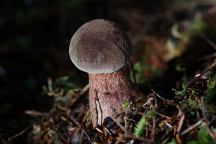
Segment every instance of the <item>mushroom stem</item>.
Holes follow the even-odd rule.
[[[89,74],[89,83],[90,85],[89,92],[90,110],[92,115],[93,125],[94,127],[102,124],[104,118],[108,117],[108,116],[121,120],[121,115],[124,111],[124,108],[122,107],[125,102],[129,102],[133,100],[131,99],[138,94],[137,93],[132,84],[125,75],[123,70],[121,70],[116,72],[103,74]]]

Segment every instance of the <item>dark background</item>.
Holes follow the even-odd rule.
[[[50,77],[54,79],[61,76],[68,75],[77,85],[84,86],[87,82],[88,78],[86,74],[76,69],[74,65],[70,62],[68,51],[70,39],[75,31],[84,23],[97,18],[101,18],[111,20],[122,26],[127,31],[134,47],[138,43],[136,35],[143,35],[146,33],[155,34],[164,37],[169,34],[169,29],[173,22],[194,15],[185,11],[174,13],[173,7],[174,1],[164,0],[1,0],[0,5],[0,139],[4,139],[15,134],[31,123],[31,118],[23,113],[26,110],[48,111],[51,106],[52,98],[42,95],[42,86],[47,84],[47,79]],[[136,54],[143,48],[142,44],[139,48],[133,48]],[[175,0],[175,6],[178,7],[178,0]]]

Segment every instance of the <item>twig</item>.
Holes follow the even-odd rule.
[[[146,101],[143,105],[142,107],[147,107],[145,106],[149,107],[152,103],[152,102],[155,98],[155,102],[156,101],[155,97],[151,96],[153,97],[148,97]]]
[[[89,84],[87,84],[79,93],[73,100],[70,104],[71,109],[74,105],[81,97],[82,96],[87,92],[89,88]]]
[[[35,117],[40,116],[46,116],[50,113],[39,112],[32,110],[27,110],[26,109],[25,114],[33,116],[37,116]]]
[[[178,123],[177,132],[176,130],[177,134],[175,135],[177,143],[180,144],[182,143],[182,141],[179,134],[183,125],[183,123],[185,119],[185,114],[184,116],[183,112]]]
[[[124,125],[125,129],[129,129],[129,125],[128,120],[132,120],[128,118],[131,108],[131,104],[130,102],[126,109],[124,115]],[[126,134],[127,136],[127,133]]]
[[[82,142],[83,140],[83,135],[84,133],[82,129],[79,141],[80,144],[84,143]]]
[[[89,84],[88,84],[80,91],[79,95],[82,95],[87,92],[89,88]]]
[[[77,125],[79,129],[81,129],[86,136],[89,142],[91,143],[91,141],[90,137],[84,129],[82,125],[73,117],[74,116],[70,114],[66,111],[68,110],[61,109],[58,109],[59,111],[65,119],[66,119],[70,122],[76,123],[74,124]]]
[[[176,106],[176,105],[172,100],[166,99],[162,97],[152,89],[150,90],[158,97],[162,100],[167,104],[169,105]]]
[[[178,109],[178,113],[177,117],[180,117],[180,119],[178,123],[177,132],[176,130],[177,133],[177,137],[179,141],[180,139],[179,135],[178,135],[181,130],[183,123],[185,119],[185,115],[181,109],[179,105],[176,105],[176,106]]]
[[[176,139],[177,144],[182,144],[182,141],[178,133],[175,137]]]
[[[90,137],[87,133],[83,128],[81,124],[71,115],[70,116],[63,114],[68,120],[74,123],[78,126],[79,130],[80,128],[86,136],[89,142],[91,142],[91,141]]]
[[[210,54],[203,56],[205,57],[203,57],[199,59],[203,60],[201,59],[206,60],[213,58],[215,58],[216,57],[216,53],[212,53]]]
[[[212,45],[212,49],[213,47],[215,51],[216,49],[216,45],[213,41],[208,38],[207,37],[207,36],[203,34],[199,36],[204,39],[211,47]]]
[[[172,117],[166,116],[158,112],[153,108],[153,111],[158,115],[167,119],[172,119]]]
[[[182,126],[185,119],[185,115],[183,113],[178,123],[177,131],[177,135],[181,130]]]
[[[155,115],[152,120],[153,123],[151,137],[153,143],[155,141],[155,137],[156,127],[156,120]]]
[[[180,135],[182,135],[180,136],[184,135],[192,130],[198,126],[203,122],[204,118],[200,119],[199,121],[194,124],[190,126],[185,130],[182,132],[181,133]]]
[[[169,128],[172,129],[173,127],[171,124],[165,121],[165,125]]]
[[[128,135],[130,136],[125,136],[125,138],[136,140],[143,141],[141,142],[146,142],[148,144],[152,143],[151,139],[149,139],[141,137],[140,138],[138,137],[132,136],[134,135]]]
[[[150,90],[158,97],[162,100],[166,102],[166,100],[157,93],[152,89]]]
[[[116,119],[112,117],[110,117],[122,130],[126,133],[128,134],[128,132]]]
[[[26,132],[32,128],[32,125],[31,125],[27,127],[20,132],[11,137],[8,138],[8,142],[10,142],[18,137],[22,135]]]
[[[124,116],[124,123],[125,129],[128,129],[129,127],[129,123],[127,122],[128,110],[129,109],[127,109]],[[128,134],[127,132],[126,135]]]
[[[153,95],[152,93],[152,97],[154,101],[154,106],[153,104],[154,109],[157,109],[158,107],[158,103],[157,105],[158,102],[155,96],[155,92]],[[152,104],[151,103],[151,105],[152,105]]]

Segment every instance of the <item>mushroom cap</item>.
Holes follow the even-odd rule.
[[[127,36],[119,26],[112,22],[105,20],[101,19],[97,19],[86,23],[79,28],[72,37],[69,48],[70,59],[77,68],[81,70],[91,74],[110,73],[120,70],[122,67],[128,63],[131,55],[132,51],[131,45]]]

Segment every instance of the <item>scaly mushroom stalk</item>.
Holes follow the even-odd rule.
[[[121,120],[122,118],[118,116],[124,111],[123,106],[122,108],[123,103],[132,101],[138,93],[131,83],[128,79],[126,73],[132,50],[131,46],[126,34],[121,30],[121,28],[112,22],[105,20],[101,19],[97,19],[89,22],[80,27],[75,33],[71,41],[69,51],[70,57],[72,61],[77,68],[81,70],[89,73],[89,85],[90,83],[89,94],[90,110],[92,114],[93,126],[101,125],[104,119],[109,116]]]
[[[137,93],[131,83],[126,77],[123,71],[119,71],[115,72],[106,74],[89,74],[89,83],[90,85],[89,94],[90,110],[92,114],[92,118],[94,126],[98,124],[100,125],[103,121],[103,119],[109,116],[115,118],[119,119],[121,122],[123,114],[122,116],[122,114],[124,111],[123,104],[126,102],[130,102],[136,97]]]

